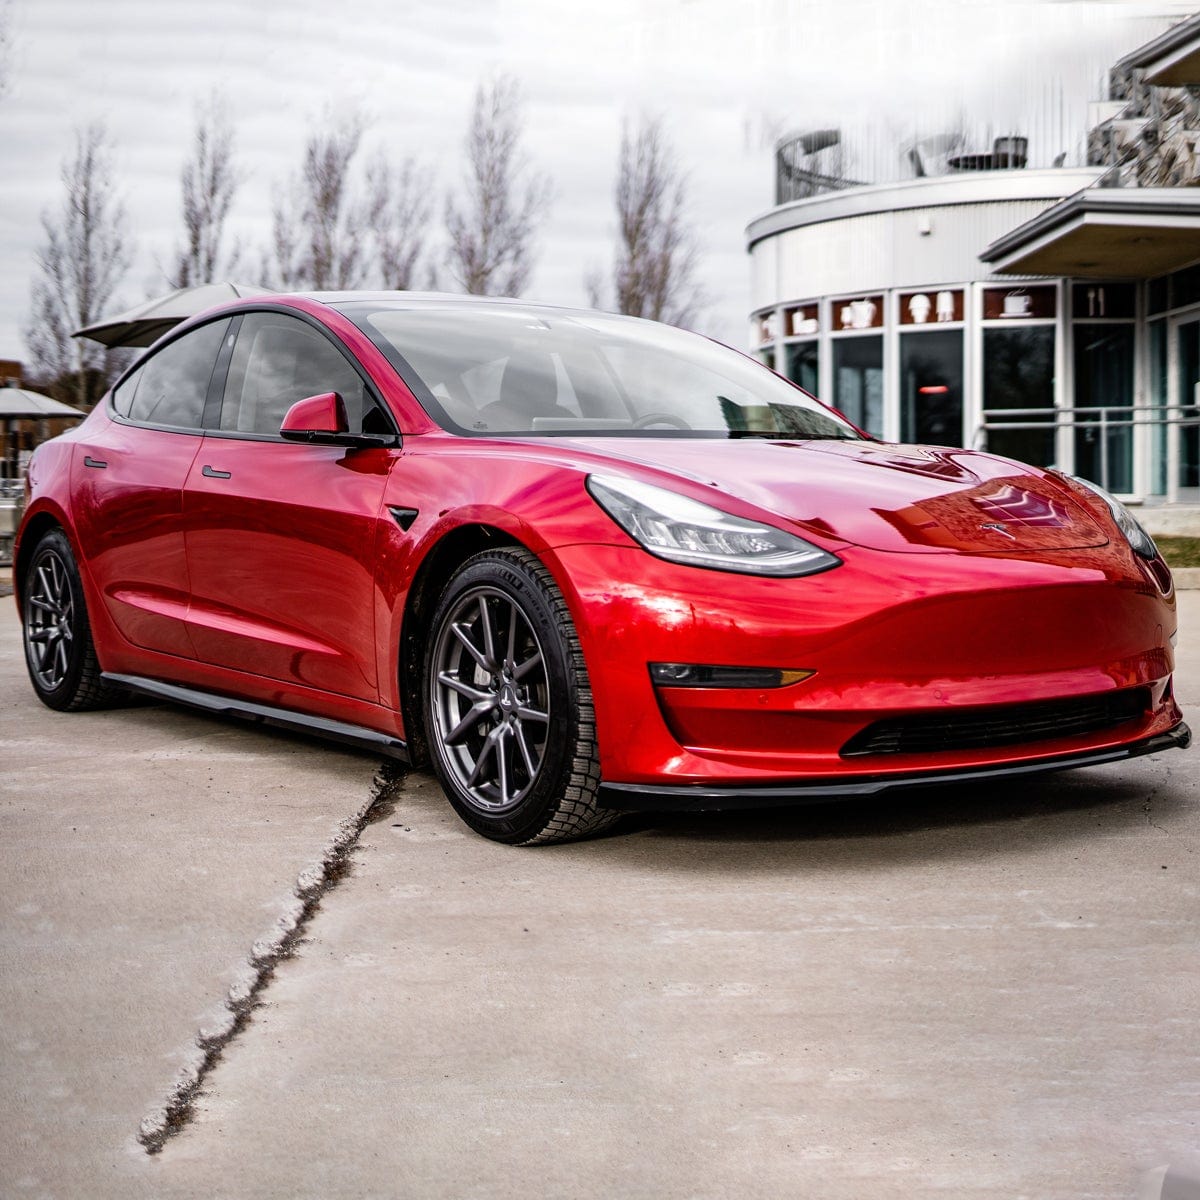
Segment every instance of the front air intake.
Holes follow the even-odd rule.
[[[935,712],[882,720],[871,724],[850,739],[841,750],[842,757],[854,757],[899,754],[925,754],[982,749],[1085,735],[1107,729],[1144,715],[1152,702],[1148,688],[1133,688],[1073,699]]]

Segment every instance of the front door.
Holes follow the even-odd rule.
[[[384,486],[393,455],[384,449],[355,450],[271,441],[221,438],[209,435],[194,462],[183,494],[190,590],[189,627],[198,658],[207,663],[371,702],[378,701],[375,641],[373,561]]]

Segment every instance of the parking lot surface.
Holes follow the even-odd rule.
[[[322,896],[294,953],[267,971],[253,1014],[211,1065],[188,1121],[151,1157],[134,1137],[161,1100],[266,929],[295,907],[295,878],[323,855],[339,823],[367,811],[378,763],[368,756],[161,706],[65,717],[39,707],[25,681],[12,601],[0,601],[0,796],[6,869],[0,877],[0,1194],[41,1196],[722,1197],[1131,1197],[1144,1170],[1190,1163],[1200,1141],[1199,752],[1195,749],[1033,781],[786,812],[637,819],[600,841],[525,851],[491,844],[464,830],[426,775],[410,774],[363,825],[347,871]],[[1183,593],[1179,692],[1185,707],[1200,704],[1200,592]]]

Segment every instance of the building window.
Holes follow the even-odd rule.
[[[1049,466],[1054,460],[1055,437],[1054,383],[1055,325],[1002,326],[983,329],[983,406],[990,425],[997,418],[1003,419],[1006,427],[990,427],[987,438],[987,449],[994,453],[1042,466]],[[1005,418],[1003,410],[1036,410]]]
[[[883,424],[883,335],[870,335],[834,339],[832,343],[834,395],[832,404],[851,421],[875,436],[882,436]]]
[[[819,344],[817,339],[786,345],[786,374],[789,379],[813,395],[817,395],[819,386]]]
[[[946,446],[961,446],[963,438],[963,334],[961,329],[945,330],[930,329],[922,332],[902,333],[900,340],[900,373],[901,441]]]
[[[1130,423],[1132,419],[1134,366],[1134,325],[1128,324],[1075,322],[1073,327],[1076,424],[1075,441],[1075,472],[1115,492],[1128,493],[1133,491],[1132,464],[1133,429]]]

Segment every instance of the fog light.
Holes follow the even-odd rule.
[[[751,667],[736,667],[675,663],[650,663],[649,667],[651,678],[655,685],[663,687],[754,688],[778,688],[798,682],[813,675],[813,671],[805,670]]]

